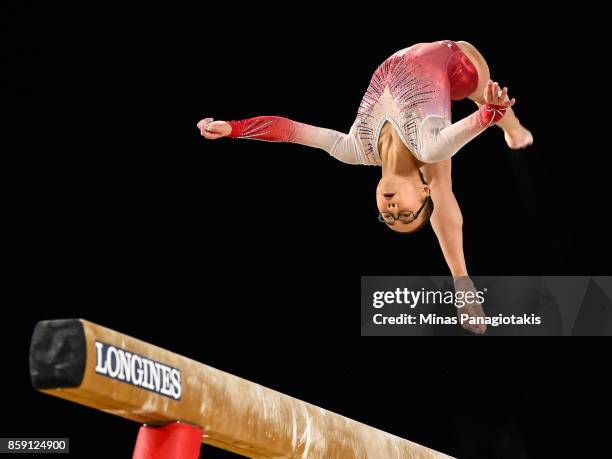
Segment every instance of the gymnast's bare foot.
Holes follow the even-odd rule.
[[[455,277],[454,282],[455,292],[464,292],[464,297],[467,292],[473,293],[465,299],[465,304],[462,308],[457,308],[457,313],[462,327],[471,333],[480,334],[484,334],[487,328],[485,324],[471,324],[468,322],[461,322],[461,315],[467,314],[470,318],[475,317],[486,317],[482,306],[476,297],[476,290],[472,281],[468,276],[463,276],[459,277]]]
[[[522,149],[533,144],[533,137],[531,132],[527,129],[521,125],[517,127],[511,128],[504,130],[504,136],[506,141],[508,145],[511,149]]]

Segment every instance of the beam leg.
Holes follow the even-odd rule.
[[[159,427],[148,426],[144,425],[140,427],[134,450],[133,459],[198,459],[202,440],[203,430],[197,427],[186,423],[176,422]]]

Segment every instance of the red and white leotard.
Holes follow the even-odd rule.
[[[347,135],[331,129],[318,127],[275,116],[260,116],[238,121],[230,121],[232,128],[231,137],[296,143],[322,149],[341,161],[351,164],[381,165],[381,159],[377,147],[378,136],[386,120],[391,123],[408,149],[420,160],[426,163],[432,163],[450,158],[468,142],[501,119],[506,111],[503,107],[486,104],[469,116],[455,123],[451,124],[451,100],[460,100],[474,92],[478,84],[478,73],[476,67],[453,41],[445,40],[432,43],[420,43],[398,51],[385,60],[375,71],[360,104],[356,118]]]

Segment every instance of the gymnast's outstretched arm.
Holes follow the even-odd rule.
[[[451,158],[443,161],[423,165],[422,170],[431,191],[431,197],[434,203],[434,210],[431,216],[430,221],[443,253],[446,262],[453,277],[468,276],[463,248],[463,238],[462,234],[463,220],[461,211],[452,189],[451,166]]]
[[[208,139],[216,139],[222,137],[238,138],[274,142],[290,142],[324,150],[336,159],[349,164],[362,164],[363,156],[362,149],[355,131],[355,124],[347,134],[331,129],[319,127],[291,120],[287,118],[276,116],[258,116],[251,118],[234,121],[215,121],[211,118],[205,118],[197,124],[202,136]]]
[[[431,216],[430,221],[437,238],[446,262],[453,277],[456,289],[466,290],[474,287],[468,275],[463,247],[463,219],[461,211],[452,189],[451,166],[451,158],[443,161],[423,165],[422,171],[429,185],[431,192],[431,197],[434,203],[434,210]],[[482,305],[474,303],[462,308],[461,312],[473,316],[484,316]],[[463,327],[473,333],[481,334],[486,331],[486,327],[482,325],[471,325],[467,323],[462,323]]]

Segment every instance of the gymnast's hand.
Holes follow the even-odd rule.
[[[515,104],[516,100],[515,98],[510,99],[508,95],[508,88],[504,86],[503,91],[500,87],[498,83],[491,80],[490,79],[484,89],[484,98],[486,103],[492,104],[509,108]]]
[[[504,137],[508,146],[512,149],[523,149],[533,144],[533,134],[521,124],[512,111],[509,111],[504,118],[497,125],[504,130]],[[484,98],[487,103],[504,106],[508,108],[512,107],[515,103],[516,99],[508,97],[508,88],[504,87],[501,91],[497,82],[489,81],[484,90]]]
[[[219,121],[221,120],[214,121],[213,118],[205,118],[198,122],[197,126],[200,131],[201,135],[205,138],[211,140],[216,139],[230,135],[232,131],[231,125],[225,121]]]

